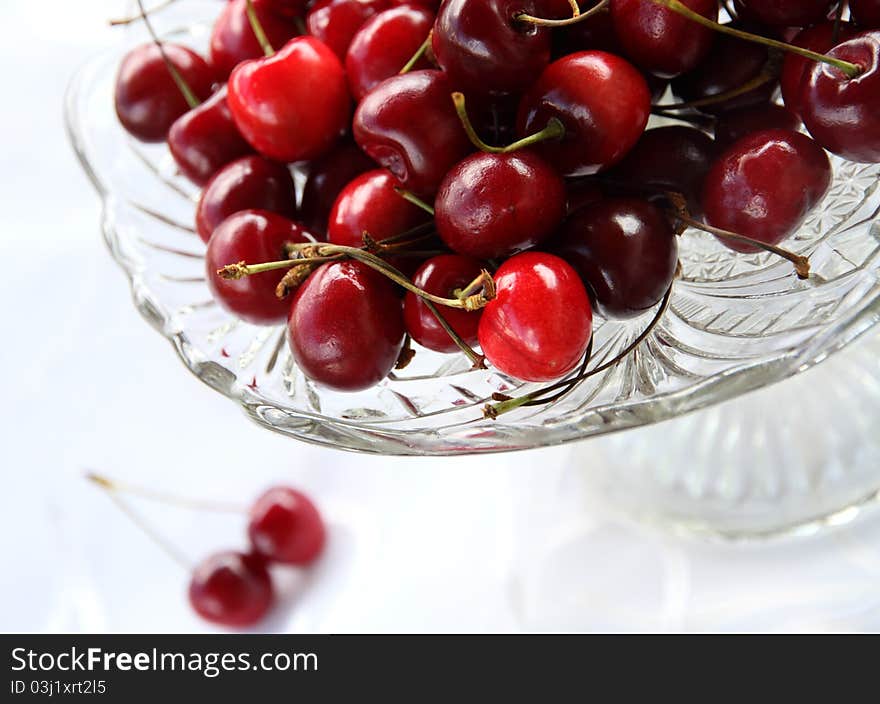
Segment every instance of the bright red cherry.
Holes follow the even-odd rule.
[[[146,142],[164,142],[173,123],[191,108],[171,75],[158,47],[152,42],[135,48],[124,57],[117,75],[115,87],[115,106],[117,115],[124,128],[137,139]],[[168,59],[177,70],[197,99],[204,100],[210,96],[215,77],[213,70],[198,54],[181,45],[164,42],[162,46]]]
[[[351,108],[346,79],[340,61],[323,43],[312,37],[295,37],[271,57],[244,62],[233,71],[228,84],[230,109],[241,133],[256,150],[273,159],[288,162],[313,159],[328,151],[347,126]]]
[[[381,83],[363,98],[354,114],[353,133],[357,144],[378,163],[386,168],[409,190],[423,197],[433,196],[448,170],[474,149],[462,127],[450,96],[453,89],[443,71],[421,70],[392,77]]]
[[[870,29],[876,29],[880,28],[880,0],[849,0],[849,7],[853,21],[861,28]]]
[[[263,559],[257,556],[229,551],[210,556],[195,568],[189,586],[189,601],[193,608],[202,618],[217,624],[230,627],[247,627],[255,624],[265,616],[274,601],[272,581]]]
[[[710,50],[715,34],[712,30],[701,26],[671,10],[648,0],[612,0],[610,8],[616,34],[628,57],[642,69],[665,78],[670,78],[694,69]],[[718,0],[684,0],[683,4],[706,18],[716,21],[718,16]]]
[[[479,342],[485,356],[499,371],[524,381],[544,382],[558,379],[574,369],[584,356],[592,335],[592,309],[586,290],[577,273],[571,266],[557,256],[538,252],[525,252],[508,259],[495,273],[497,295],[483,310],[478,331]]]
[[[303,566],[313,563],[323,550],[326,538],[325,525],[318,510],[306,495],[292,488],[280,486],[270,489],[260,496],[251,508],[249,514],[248,535],[255,552],[268,561]]]
[[[644,131],[651,111],[651,96],[645,80],[639,71],[621,57],[597,51],[587,51],[569,55],[550,64],[521,100],[517,120],[517,135],[524,137],[544,129],[553,116],[564,124],[566,132],[562,139],[540,143],[535,149],[565,176],[590,175],[606,169],[620,161],[636,143]]]
[[[751,21],[755,21],[770,25],[785,27],[803,27],[820,21],[827,18],[836,0],[735,0],[735,5],[740,16]]]
[[[353,96],[357,102],[383,80],[397,75],[426,39],[431,30],[434,20],[433,13],[422,7],[404,4],[382,11],[367,21],[353,38],[345,58],[345,65],[349,86]],[[431,68],[430,63],[424,56],[415,65],[415,70]]]
[[[168,143],[170,151],[182,173],[198,185],[203,185],[223,166],[254,151],[238,131],[228,107],[225,85],[205,102],[186,113],[175,121],[168,134]]]
[[[793,113],[787,108],[773,103],[761,104],[727,112],[719,116],[715,126],[715,138],[720,148],[724,149],[740,139],[752,133],[770,129],[783,129],[797,132],[801,124],[800,118]]]
[[[357,260],[323,264],[297,290],[290,310],[289,325],[289,343],[296,364],[306,376],[319,384],[339,391],[352,392],[369,388],[384,379],[395,365],[403,344],[404,330],[401,302],[390,280]]]
[[[864,33],[835,47],[827,55],[862,67],[862,74],[850,79],[838,69],[823,63],[817,63],[805,81],[802,91],[802,119],[810,133],[822,147],[850,161],[866,163],[880,163],[880,30]]]
[[[336,54],[340,61],[344,61],[352,39],[368,19],[391,6],[391,0],[319,0],[311,8],[307,16],[307,25],[309,33],[324,43]]]
[[[399,183],[387,170],[377,169],[361,174],[344,187],[337,198],[331,211],[327,228],[329,242],[345,246],[360,247],[364,244],[363,233],[367,232],[376,241],[402,234],[428,221],[429,217],[423,210],[406,200],[394,189],[399,187]]]
[[[647,201],[635,198],[610,198],[597,201],[581,210],[566,222],[554,242],[553,251],[570,263],[581,276],[591,293],[597,312],[608,318],[623,319],[642,314],[660,301],[670,286],[675,275],[678,259],[677,237],[664,213]]]
[[[206,273],[209,286],[214,297],[223,307],[245,321],[260,325],[270,325],[283,322],[287,316],[290,303],[275,296],[275,290],[287,270],[268,271],[232,280],[222,279],[216,272],[223,267],[243,261],[250,265],[287,259],[285,245],[289,243],[302,243],[314,241],[314,237],[298,224],[271,212],[259,210],[246,210],[231,215],[217,227],[209,242],[206,257]]]
[[[304,187],[300,211],[299,220],[311,230],[322,235],[326,235],[329,216],[337,197],[344,187],[357,176],[375,167],[375,163],[367,156],[352,141],[344,140],[326,154],[309,164],[308,176]]]
[[[456,290],[460,290],[478,278],[485,265],[480,260],[460,255],[440,255],[425,261],[412,278],[414,284],[428,293],[446,298],[454,298]],[[404,318],[406,329],[415,342],[431,350],[443,353],[458,352],[459,348],[421,298],[412,292],[407,292],[404,304]],[[468,345],[476,345],[478,340],[477,334],[481,311],[470,311],[441,306],[438,309],[446,321]]]
[[[527,149],[518,152],[505,154],[477,153],[466,158],[449,171],[440,187],[434,206],[437,231],[447,246],[457,253],[483,259],[506,257],[518,251],[533,247],[545,239],[558,227],[565,213],[566,195],[564,182],[547,162]]]
[[[214,23],[210,40],[210,57],[211,63],[222,77],[226,78],[239,63],[264,56],[264,52],[256,37],[247,15],[247,0],[229,0]],[[277,49],[299,33],[294,22],[269,8],[265,3],[254,3],[256,16],[267,37],[270,44]]]
[[[196,227],[201,238],[207,242],[218,225],[231,214],[248,209],[258,209],[267,210],[292,219],[297,215],[295,185],[288,169],[285,165],[254,155],[231,162],[216,173],[203,190],[196,208]]]
[[[828,155],[812,139],[800,133],[783,130],[770,130],[750,135],[733,144],[715,163],[706,178],[703,194],[703,202],[706,221],[714,226],[770,244],[777,244],[792,234],[824,196],[831,183],[832,172]],[[723,239],[725,245],[737,251],[749,252],[758,251],[754,246]]]

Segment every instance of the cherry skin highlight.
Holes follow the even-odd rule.
[[[592,335],[592,311],[587,292],[576,271],[562,259],[551,254],[536,252],[525,252],[510,258],[495,273],[497,296],[484,307],[478,330],[478,337],[482,351],[491,364],[503,373],[524,381],[544,382],[558,379],[574,369],[583,358]]]
[[[231,551],[214,554],[196,566],[191,579],[188,592],[190,604],[202,618],[217,624],[229,627],[246,627],[256,624],[266,615],[274,600],[272,582],[264,561],[259,557]]]
[[[297,215],[295,186],[287,166],[266,159],[257,155],[244,157],[228,164],[215,174],[202,191],[196,210],[196,228],[203,241],[208,242],[215,228],[227,217],[241,210],[252,209],[267,210],[292,219]]]
[[[345,61],[347,51],[358,30],[373,16],[389,8],[392,4],[390,0],[319,0],[310,9],[306,20],[309,33],[325,44],[336,54],[340,61]]]
[[[290,348],[297,366],[308,378],[321,385],[338,391],[351,392],[367,389],[383,380],[393,368],[403,344],[404,330],[401,302],[389,280],[363,263],[354,260],[323,264],[298,289],[291,304],[288,326]]]
[[[305,566],[314,562],[322,553],[326,540],[326,529],[319,511],[306,495],[292,488],[280,486],[269,489],[259,497],[249,511],[248,535],[254,551],[268,561],[299,566]]]

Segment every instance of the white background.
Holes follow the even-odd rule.
[[[737,547],[677,538],[613,515],[574,492],[550,512],[529,505],[549,482],[566,482],[575,452],[580,459],[602,456],[601,440],[553,450],[484,458],[414,460],[356,456],[306,446],[255,427],[231,404],[189,376],[168,345],[134,312],[124,278],[104,249],[98,230],[98,201],[76,163],[62,128],[62,96],[72,70],[91,54],[120,40],[104,23],[122,4],[97,2],[42,3],[6,0],[0,6],[0,63],[3,67],[2,149],[0,305],[2,309],[0,453],[4,482],[0,495],[2,567],[0,571],[0,631],[199,631],[211,629],[191,614],[184,598],[187,576],[81,476],[87,468],[182,495],[244,503],[273,482],[291,483],[311,493],[330,521],[330,546],[324,560],[308,574],[280,573],[282,602],[264,629],[286,631],[741,630],[877,630],[880,626],[880,521],[869,519],[816,538]],[[243,547],[243,519],[139,502],[138,507],[194,561],[216,549]]]

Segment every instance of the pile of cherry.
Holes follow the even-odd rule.
[[[574,0],[225,0],[212,32],[208,59],[177,43],[155,41],[132,50],[121,64],[116,87],[116,114],[132,136],[147,142],[166,141],[181,172],[202,188],[196,211],[197,232],[205,240],[208,283],[218,302],[248,323],[271,325],[287,322],[292,358],[307,377],[333,390],[356,391],[375,385],[412,356],[409,340],[441,353],[463,351],[478,366],[485,362],[520,380],[549,382],[569,375],[590,356],[593,311],[611,320],[636,317],[667,301],[678,267],[678,235],[690,226],[704,229],[738,252],[772,251],[791,260],[802,278],[809,274],[809,262],[780,247],[824,197],[833,178],[828,152],[856,162],[880,162],[880,0],[601,0],[581,9]],[[299,204],[288,165],[302,167],[308,175]],[[676,119],[677,125],[647,129],[651,114]]]

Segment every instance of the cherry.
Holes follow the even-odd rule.
[[[115,105],[116,113],[122,125],[131,135],[144,142],[164,142],[174,121],[191,109],[186,98],[172,76],[159,48],[154,42],[136,47],[123,58],[116,78],[115,91]],[[181,45],[163,42],[162,48],[169,62],[174,66],[197,100],[204,100],[210,96],[215,79],[214,71],[198,54]]]
[[[433,196],[446,173],[452,166],[472,151],[472,146],[460,122],[450,96],[453,88],[444,72],[432,70],[419,70],[392,77],[382,82],[362,99],[354,115],[353,132],[356,142],[373,159],[386,168],[409,190],[421,196]]]
[[[256,9],[264,8],[268,11],[290,18],[294,18],[301,17],[305,11],[309,0],[252,0]]]
[[[540,382],[558,379],[574,369],[585,354],[592,335],[592,310],[587,293],[576,271],[560,257],[540,252],[524,252],[508,259],[495,273],[496,295],[483,310],[478,330],[479,343],[485,356],[499,371],[521,380]]]
[[[264,56],[264,51],[257,38],[247,15],[247,0],[228,0],[213,26],[210,39],[210,59],[218,74],[226,78],[239,63]],[[290,39],[298,34],[296,23],[270,8],[265,2],[254,2],[255,16],[273,47],[281,47]]]
[[[402,348],[404,333],[401,302],[389,280],[363,263],[356,261],[342,261],[323,264],[298,288],[291,306],[288,326],[290,347],[296,364],[307,377],[324,386],[340,391],[358,391],[371,387],[385,378],[392,369]]]
[[[864,33],[837,46],[827,54],[831,57],[848,61],[861,67],[863,71],[854,78],[849,78],[836,68],[817,62],[803,84],[801,116],[811,135],[826,149],[851,161],[870,163],[880,162],[880,30]]]
[[[564,183],[548,163],[528,149],[508,154],[480,153],[469,156],[451,169],[444,179],[435,201],[436,227],[441,238],[454,252],[484,259],[499,258],[535,246],[548,237],[560,223],[565,213],[566,194]]]
[[[293,219],[297,215],[295,185],[288,169],[285,165],[273,162],[257,155],[251,155],[232,162],[216,173],[203,190],[196,208],[196,225],[198,234],[207,243],[215,228],[230,215],[239,211],[253,208],[267,210]]]
[[[875,29],[880,28],[880,0],[849,0],[849,7],[853,21],[860,27],[870,29]]]
[[[722,114],[718,119],[715,126],[715,135],[716,141],[721,148],[726,148],[743,137],[755,132],[771,129],[783,129],[797,132],[801,123],[799,117],[785,107],[772,103],[738,109]]]
[[[453,298],[457,292],[478,278],[484,266],[482,262],[471,257],[454,255],[438,255],[423,263],[413,276],[413,283],[426,292],[445,298]],[[426,348],[443,353],[459,352],[458,346],[422,299],[414,293],[408,291],[404,303],[404,318],[406,329],[414,341]],[[446,321],[467,345],[477,345],[477,331],[482,311],[468,311],[441,306],[440,311]]]
[[[589,50],[600,51],[620,55],[624,55],[624,49],[616,34],[611,13],[606,11],[593,14],[586,19],[571,25],[557,28],[552,31],[552,58],[558,58],[574,52]],[[582,14],[598,4],[598,0],[593,0],[589,2],[579,2]]]
[[[810,211],[823,197],[830,186],[832,173],[828,156],[813,140],[802,134],[785,130],[769,130],[747,136],[735,143],[715,161],[706,178],[703,194],[703,203],[706,221],[713,226],[773,245],[777,244],[793,233]],[[722,239],[725,245],[737,251],[750,252],[759,251],[753,245]]]
[[[366,231],[376,241],[402,234],[427,221],[429,217],[423,210],[404,199],[395,189],[400,185],[387,170],[379,169],[366,172],[357,177],[344,187],[335,201],[329,218],[327,231],[329,243],[360,248],[364,244],[363,235]]]
[[[225,266],[243,261],[251,265],[287,259],[286,244],[314,241],[314,237],[299,225],[279,215],[263,210],[246,210],[231,215],[217,227],[208,244],[206,256],[206,273],[209,286],[214,297],[223,307],[245,321],[260,325],[268,325],[284,322],[290,303],[275,296],[276,288],[285,274],[284,270],[268,271],[236,279],[224,279],[216,272]]]
[[[625,51],[625,55],[641,68],[662,77],[671,78],[694,69],[710,50],[714,37],[712,30],[698,25],[667,8],[646,0],[611,0],[610,8],[615,32]],[[714,21],[718,16],[718,0],[684,0],[685,6]]]
[[[566,181],[566,193],[567,197],[566,212],[567,217],[605,197],[604,188],[592,177],[580,179],[570,179]]]
[[[599,313],[608,318],[624,319],[642,314],[660,301],[670,286],[675,275],[678,259],[677,237],[663,212],[647,201],[636,198],[609,198],[597,201],[582,209],[567,221],[554,241],[553,251],[570,263],[580,275],[592,294],[591,299]]]
[[[836,4],[835,0],[734,0],[738,15],[744,19],[755,21],[770,25],[786,27],[803,27],[820,21],[826,18],[829,14],[833,5]]]
[[[186,113],[175,121],[168,134],[168,144],[172,155],[181,171],[192,181],[198,185],[203,185],[223,166],[254,151],[237,130],[228,107],[225,85],[205,102]]]
[[[326,44],[337,56],[343,62],[352,39],[368,19],[391,6],[391,0],[319,0],[311,8],[307,16],[307,25],[309,33]]]
[[[325,545],[326,533],[324,523],[316,507],[306,495],[292,488],[281,486],[270,489],[260,496],[251,508],[249,514],[248,535],[255,552],[268,561],[304,566],[314,562],[321,553]]]
[[[517,120],[517,134],[522,137],[543,129],[552,117],[559,119],[565,127],[565,135],[561,140],[541,143],[534,148],[565,176],[589,175],[606,169],[620,161],[635,144],[644,131],[651,111],[651,96],[645,80],[636,68],[620,57],[597,51],[587,51],[572,54],[552,62],[521,100]]]
[[[430,32],[434,21],[433,13],[424,8],[413,5],[400,5],[376,14],[364,24],[354,37],[346,53],[345,66],[350,89],[355,100],[359,100],[383,80],[398,74],[423,43]],[[423,57],[414,65],[416,69],[432,68],[430,62]]]
[[[262,558],[228,550],[211,556],[195,567],[189,587],[189,600],[195,611],[206,620],[225,626],[244,627],[257,623],[268,611],[274,599],[271,577]]]
[[[350,98],[342,65],[335,55],[323,43],[312,37],[295,37],[271,57],[244,62],[233,71],[229,81],[229,105],[237,126],[243,135],[256,150],[273,159],[289,162],[316,158],[328,150],[346,128],[350,114]]]
[[[329,216],[337,197],[343,188],[358,175],[373,168],[376,164],[351,141],[345,140],[339,143],[332,150],[309,165],[308,176],[304,187],[300,211],[299,220],[314,232],[326,235]]]

